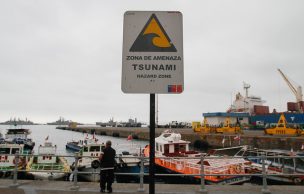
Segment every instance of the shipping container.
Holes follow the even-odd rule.
[[[269,114],[269,107],[268,106],[254,105],[254,112],[256,115]]]
[[[287,102],[287,110],[290,111],[297,111],[297,103],[295,102]]]
[[[303,112],[304,110],[304,101],[300,101],[300,107]]]

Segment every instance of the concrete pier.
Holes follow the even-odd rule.
[[[73,183],[72,182],[56,181],[44,181],[22,180],[18,181],[19,186],[15,188],[10,188],[9,186],[13,180],[1,179],[0,182],[0,194],[77,194],[75,193],[84,194],[94,194],[99,193],[99,184],[91,182],[78,182],[79,189],[75,191],[76,190],[71,190]],[[258,185],[245,184],[243,185],[207,185],[206,188],[209,194],[234,194],[238,193],[251,194],[262,194],[262,186]],[[168,184],[156,184],[156,193],[163,194],[199,194],[200,185]],[[144,185],[144,192],[139,192],[138,190],[139,184],[119,183],[113,183],[113,193],[120,194],[136,193],[140,194],[144,193],[148,193],[149,189],[147,184]],[[269,186],[269,191],[273,194],[303,194],[304,186],[290,186],[278,185],[276,186]]]
[[[250,145],[257,148],[266,149],[287,149],[300,150],[302,145],[304,142],[304,136],[274,136],[264,135],[264,131],[250,130],[244,131],[244,134],[241,134],[240,140],[234,140],[235,134],[214,134],[194,133],[192,129],[188,128],[181,128],[183,129],[175,128],[174,131],[181,133],[183,139],[187,140],[193,143],[197,140],[201,140],[207,142],[210,146],[217,147],[228,147],[242,145]],[[104,135],[120,137],[127,138],[130,134],[134,136],[139,139],[145,140],[149,140],[149,128],[136,128],[114,127],[89,127],[79,126],[75,128],[63,127],[58,127],[59,129],[68,130],[86,133],[92,133],[94,132],[99,135]],[[164,128],[157,128],[155,134],[156,137],[160,135]],[[222,143],[225,138],[224,145]]]

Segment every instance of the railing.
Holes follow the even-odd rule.
[[[267,156],[263,155],[259,156],[233,157],[223,156],[215,157],[205,156],[201,155],[200,157],[171,157],[170,160],[174,163],[180,163],[179,159],[200,159],[200,167],[198,170],[197,166],[192,166],[200,173],[194,174],[155,174],[155,176],[199,176],[201,180],[200,183],[200,193],[206,193],[208,192],[205,185],[205,177],[210,176],[258,176],[262,177],[262,187],[261,192],[264,194],[270,193],[268,187],[267,180],[268,176],[300,176],[304,178],[304,171],[301,173],[284,173],[282,170],[282,173],[274,173],[270,174],[266,168],[267,164],[265,160],[273,158],[280,159],[278,158],[291,159],[299,158],[304,159],[304,156]],[[242,158],[261,159],[262,165],[261,173],[249,173],[242,174],[232,173],[227,174],[225,173],[206,173],[205,169],[204,160],[209,159],[220,159],[218,160],[227,159],[235,159],[237,158]],[[24,170],[20,170],[18,165],[19,163],[20,157],[33,157],[38,155],[19,154],[17,151],[14,156],[15,165],[14,170],[0,169],[0,171],[5,172],[13,172],[13,177],[11,187],[16,187],[19,185],[17,181],[18,176],[18,172],[39,172],[62,173],[67,173],[59,170]],[[79,189],[77,176],[80,174],[100,174],[96,170],[91,172],[79,172],[78,167],[79,159],[85,157],[80,155],[76,152],[75,155],[58,155],[58,157],[74,157],[74,171],[70,172],[73,176],[73,184],[70,190],[77,190]],[[141,156],[132,156],[134,157],[127,156],[125,157],[121,156],[117,158],[138,158],[140,161],[140,173],[114,173],[117,175],[136,175],[140,178],[138,191],[144,191],[144,176],[149,174],[144,172],[144,163],[148,158]],[[157,159],[169,159],[166,157],[157,157]],[[114,169],[112,168],[103,168],[99,170]],[[96,157],[86,156],[88,158],[93,158],[97,159]],[[9,156],[9,154],[5,154],[5,156]],[[190,163],[188,167],[192,167]]]

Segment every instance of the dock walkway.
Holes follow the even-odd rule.
[[[75,191],[70,189],[73,187],[73,183],[69,182],[61,181],[49,181],[27,180],[22,180],[18,181],[19,186],[15,188],[10,187],[12,180],[2,179],[0,181],[0,194],[94,194],[99,193],[99,183],[89,182],[78,182],[79,189]],[[261,194],[262,187],[259,185],[243,184],[245,185],[207,185],[208,194]],[[156,184],[156,193],[161,194],[199,194],[200,185],[168,184]],[[139,184],[127,183],[113,183],[113,194],[144,194],[149,193],[148,185],[144,184],[145,192],[138,192]],[[304,190],[304,186],[297,186],[279,185],[274,186],[269,186],[269,191],[273,194],[303,194]]]

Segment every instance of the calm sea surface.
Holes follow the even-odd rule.
[[[4,125],[0,125],[0,133],[4,136],[6,132],[6,129],[11,128],[26,128],[31,130],[30,136],[35,143],[34,153],[38,154],[37,153],[39,145],[43,145],[47,136],[49,136],[48,140],[57,146],[57,153],[61,155],[73,155],[73,153],[66,150],[65,147],[66,143],[73,140],[83,140],[87,135],[86,133],[76,132],[65,130],[56,129],[57,126],[53,125],[26,125],[20,126]],[[105,142],[108,140],[112,140],[112,147],[119,153],[122,151],[139,151],[139,148],[142,148],[149,143],[148,141],[136,140],[129,141],[125,138],[120,138],[109,136],[95,135],[99,143]],[[89,133],[88,136],[90,138],[93,136]],[[92,125],[92,127],[95,126],[96,125]]]

